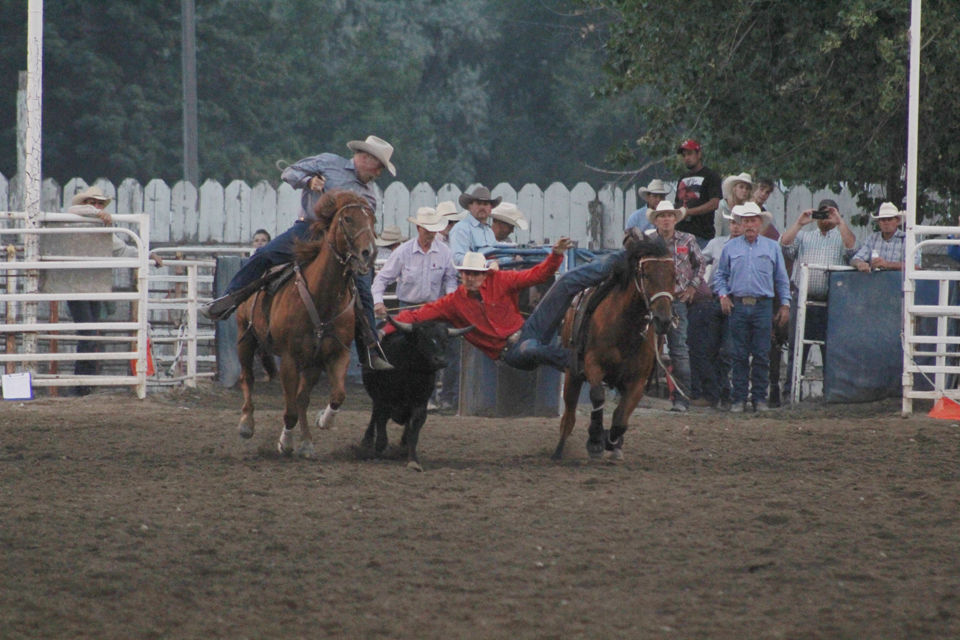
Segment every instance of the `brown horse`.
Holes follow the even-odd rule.
[[[366,274],[372,268],[376,254],[373,211],[366,199],[351,191],[331,191],[322,196],[315,208],[319,218],[330,220],[329,226],[317,221],[311,228],[311,240],[295,245],[295,275],[271,295],[261,290],[238,309],[238,354],[242,369],[240,381],[244,399],[238,433],[248,439],[254,434],[253,359],[258,351],[281,356],[280,377],[285,400],[284,425],[278,444],[280,453],[289,454],[293,451],[293,429],[299,423],[302,430],[298,456],[315,457],[307,416],[310,394],[324,369],[331,387],[328,405],[317,421],[319,428],[329,428],[345,397],[345,376],[349,360],[349,347],[354,338],[356,293],[353,273]]]
[[[583,354],[583,366],[579,371],[566,370],[563,395],[565,407],[560,426],[560,439],[552,458],[558,461],[561,457],[565,443],[575,424],[577,403],[583,381],[589,382],[592,408],[587,449],[591,457],[600,457],[606,448],[613,459],[622,459],[623,436],[630,416],[642,397],[649,377],[655,365],[658,346],[658,336],[666,333],[672,319],[672,305],[675,276],[674,261],[661,241],[631,240],[627,247],[624,261],[595,293],[603,296],[587,320],[585,329],[574,335],[576,300],[567,312],[561,336],[563,345],[573,348],[580,348]],[[605,398],[604,383],[620,391],[620,400],[613,414],[610,431],[603,431],[603,413]]]

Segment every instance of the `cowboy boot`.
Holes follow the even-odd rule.
[[[358,342],[362,341],[365,347],[364,351],[357,350],[361,353],[361,364],[364,368],[383,371],[393,370],[395,367],[388,362],[377,337],[369,323],[367,316],[360,305],[358,295],[357,302],[357,312],[356,316],[357,328],[357,338]],[[365,353],[366,357],[364,362],[362,354]]]

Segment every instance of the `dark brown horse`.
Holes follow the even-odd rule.
[[[644,393],[647,381],[656,364],[659,335],[666,333],[672,319],[672,304],[675,281],[675,263],[662,242],[646,239],[638,241],[632,239],[626,249],[625,259],[608,281],[597,288],[601,299],[585,322],[586,326],[574,336],[576,301],[567,312],[561,336],[564,346],[579,348],[583,354],[583,367],[577,371],[566,370],[563,395],[565,407],[560,426],[560,439],[552,458],[558,461],[561,457],[565,443],[575,424],[577,403],[583,381],[589,382],[592,409],[587,449],[591,457],[600,457],[606,449],[614,459],[622,459],[622,443],[628,420]],[[603,430],[603,413],[605,398],[604,383],[620,391],[620,400],[613,414],[609,433]]]
[[[296,273],[274,295],[259,291],[238,309],[238,354],[242,369],[240,381],[244,397],[239,432],[243,438],[253,437],[254,429],[252,394],[254,380],[252,364],[257,351],[281,356],[280,375],[285,400],[284,425],[278,444],[280,453],[289,454],[293,451],[293,429],[299,422],[302,440],[296,452],[303,457],[315,457],[315,451],[307,418],[310,393],[324,370],[330,384],[329,404],[317,421],[318,428],[329,428],[345,397],[345,376],[349,360],[349,347],[354,338],[356,294],[353,273],[366,274],[372,268],[376,254],[373,212],[367,200],[350,191],[332,191],[322,196],[316,207],[318,218],[330,220],[329,226],[317,221],[311,228],[311,241],[296,243]]]

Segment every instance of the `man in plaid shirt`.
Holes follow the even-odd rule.
[[[851,261],[851,265],[863,272],[868,272],[873,269],[896,270],[902,270],[905,253],[905,232],[899,228],[902,221],[901,211],[893,203],[885,202],[880,207],[877,214],[871,217],[877,221],[880,230],[870,235]]]
[[[675,230],[676,225],[684,216],[683,212],[677,209],[668,201],[663,201],[653,210],[648,209],[647,218],[655,227],[645,232],[648,236],[661,238],[674,257],[675,267],[675,297],[673,303],[673,312],[678,321],[667,331],[667,341],[674,380],[684,393],[689,394],[691,386],[690,360],[687,342],[688,316],[688,305],[692,303],[695,293],[702,283],[706,264],[695,235]],[[674,398],[672,411],[687,412],[690,400],[678,393]]]
[[[825,199],[819,203],[817,210],[810,209],[803,211],[793,225],[784,231],[780,241],[785,258],[794,261],[795,265],[804,264],[830,266],[846,264],[856,250],[856,238],[841,216],[835,200]],[[817,305],[807,307],[804,336],[809,340],[826,340],[827,307]],[[807,299],[817,301],[827,301],[830,277],[826,270],[812,269],[809,274]],[[784,393],[788,397],[792,382],[796,325],[796,305],[791,310],[789,341],[788,370]],[[794,267],[791,283],[791,293],[796,297],[801,271],[798,265]],[[804,345],[801,367],[805,367],[810,345]],[[812,221],[816,221],[816,229],[800,233],[801,229]],[[779,390],[771,389],[771,403],[779,399]],[[822,362],[826,357],[826,344],[820,350]],[[813,217],[816,212],[826,213],[826,217]]]

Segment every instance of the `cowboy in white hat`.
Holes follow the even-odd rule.
[[[444,243],[436,241],[436,234],[446,226],[446,221],[434,208],[420,207],[415,216],[408,217],[408,221],[416,225],[417,236],[405,241],[394,250],[376,276],[372,286],[375,314],[383,318],[387,312],[384,300],[385,290],[395,282],[398,304],[402,307],[418,305],[434,300],[457,289],[457,273],[453,267],[451,251]]]
[[[732,214],[743,225],[743,235],[730,240],[723,248],[712,282],[713,291],[719,296],[722,312],[728,316],[733,344],[733,387],[731,395],[731,412],[742,412],[748,409],[748,392],[751,396],[750,409],[758,411],[767,411],[767,389],[769,382],[769,352],[773,322],[782,325],[788,322],[791,296],[783,255],[778,243],[760,235],[764,214],[756,203],[748,202],[733,207]],[[780,304],[774,318],[773,299],[778,298]]]
[[[691,234],[674,230],[677,224],[683,217],[683,212],[676,209],[670,201],[661,201],[655,210],[648,210],[646,215],[655,228],[644,232],[651,237],[657,237],[663,242],[674,259],[675,267],[675,287],[673,305],[675,321],[667,331],[667,341],[673,369],[673,376],[685,394],[690,395],[691,375],[689,351],[687,343],[688,319],[688,307],[692,305],[694,296],[703,281],[705,263],[695,237]],[[689,400],[679,393],[673,398],[672,411],[685,412],[689,409]]]
[[[906,234],[900,227],[903,218],[902,213],[896,205],[890,202],[885,202],[880,205],[877,214],[871,216],[877,223],[879,230],[869,236],[851,260],[851,265],[863,272],[879,269],[888,270],[902,270],[905,257],[905,242]]]
[[[562,262],[564,254],[573,244],[568,238],[561,238],[553,245],[552,250],[540,264],[525,270],[493,270],[483,255],[477,252],[467,252],[458,268],[463,282],[454,292],[418,309],[403,311],[395,317],[397,321],[414,323],[435,320],[443,320],[458,328],[474,325],[474,329],[463,337],[493,360],[502,360],[508,365],[522,369],[532,369],[543,363],[562,370],[571,364],[572,351],[555,344],[523,340],[526,324],[517,304],[517,294],[523,289],[550,281]],[[384,331],[389,332],[394,329],[390,324]]]
[[[463,193],[459,197],[459,204],[468,210],[469,215],[455,225],[449,234],[450,246],[453,251],[454,260],[455,264],[460,264],[466,252],[475,252],[487,247],[494,246],[497,241],[490,224],[490,217],[493,207],[500,205],[502,197],[492,197],[490,190],[482,185],[478,185],[470,192]]]
[[[385,262],[396,248],[403,242],[407,241],[407,237],[404,236],[399,226],[394,225],[390,225],[384,227],[380,234],[374,241],[378,248],[377,259],[379,263]]]
[[[513,232],[516,226],[525,231],[529,228],[528,223],[524,216],[522,211],[513,203],[502,202],[502,203],[493,208],[491,214],[492,221],[491,226],[498,243],[503,244],[508,242],[508,238]]]
[[[449,233],[455,225],[469,215],[468,211],[459,210],[453,201],[442,201],[437,204],[436,210],[447,222],[446,227],[439,232],[440,237],[445,243],[449,244]]]
[[[394,149],[388,142],[371,134],[364,140],[352,140],[346,145],[354,153],[350,159],[331,153],[325,153],[303,159],[284,169],[280,178],[302,192],[300,213],[294,225],[256,252],[241,268],[227,286],[223,296],[200,308],[202,314],[213,320],[224,320],[250,295],[264,284],[261,280],[271,267],[292,261],[294,240],[307,238],[312,222],[316,221],[315,204],[326,189],[346,189],[358,193],[367,200],[375,212],[378,205],[378,196],[373,183],[385,167],[392,175],[396,175],[396,169],[391,160]],[[388,369],[392,368],[381,356],[379,343],[373,330],[375,320],[368,276],[355,276],[359,300],[362,304],[359,323],[358,353],[362,363],[375,369]],[[361,342],[365,343],[366,351],[361,353]]]
[[[646,203],[630,215],[625,224],[625,231],[635,228],[639,231],[643,232],[653,227],[647,216],[648,210],[655,210],[658,204],[665,199],[670,190],[661,179],[655,178],[646,186],[642,186],[638,188],[638,194]]]

